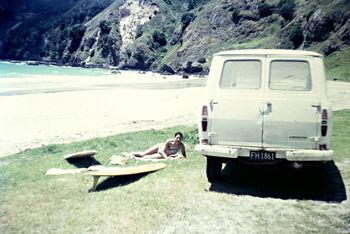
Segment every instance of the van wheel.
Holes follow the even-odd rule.
[[[207,176],[209,182],[215,182],[220,180],[222,176],[222,162],[219,158],[213,157],[207,157],[207,166],[206,170]]]

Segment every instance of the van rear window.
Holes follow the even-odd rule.
[[[261,81],[261,62],[258,60],[229,60],[224,63],[223,70],[221,76],[220,84],[220,88],[244,89],[259,89]]]
[[[269,85],[270,89],[275,90],[286,90],[303,91],[307,91],[311,90],[311,79],[310,68],[308,62],[304,61],[285,61],[277,60],[271,62],[270,69],[270,76]]]

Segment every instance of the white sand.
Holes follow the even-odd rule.
[[[177,76],[166,77],[150,73],[146,74],[141,74],[130,72],[123,72],[122,78],[108,77],[95,77],[91,78],[71,77],[45,77],[0,79],[0,156],[12,154],[23,150],[53,143],[65,143],[98,137],[113,135],[124,132],[154,128],[155,129],[184,124],[189,125],[195,124],[200,110],[200,102],[204,89],[205,80],[200,78],[192,78],[188,80],[184,80]],[[329,94],[335,110],[339,109],[350,108],[350,83],[336,82],[329,82]]]
[[[23,150],[53,143],[65,143],[98,137],[113,135],[124,132],[155,128],[156,129],[183,124],[195,124],[196,114],[199,110],[198,104],[204,87],[192,87],[205,83],[204,79],[195,78],[184,80],[176,76],[168,76],[166,80],[163,76],[152,74],[141,74],[126,72],[123,78],[104,77],[86,78],[77,77],[23,78],[0,79],[0,156],[16,153]]]

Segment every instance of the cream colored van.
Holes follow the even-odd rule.
[[[207,83],[207,95],[203,104],[198,127],[199,133],[199,142],[194,149],[197,153],[207,157],[207,176],[209,181],[214,181],[221,176],[222,163],[229,159],[258,164],[272,163],[284,161],[300,165],[304,163],[321,163],[332,160],[333,152],[330,147],[332,111],[327,95],[323,56],[315,52],[292,50],[235,50],[216,53],[213,58]]]

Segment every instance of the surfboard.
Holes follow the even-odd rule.
[[[94,150],[86,150],[88,151],[83,151],[70,154],[65,155],[64,158],[65,159],[70,159],[84,157],[91,157],[93,156],[98,152]]]
[[[95,191],[98,183],[99,178],[102,176],[121,176],[138,174],[152,172],[165,168],[167,165],[163,163],[154,163],[152,164],[146,164],[138,166],[126,167],[114,167],[104,168],[99,170],[93,171],[86,173],[86,175],[90,175],[93,176],[94,182],[93,180],[93,185],[91,189],[91,191]]]

